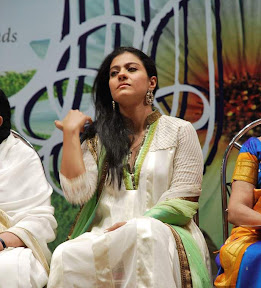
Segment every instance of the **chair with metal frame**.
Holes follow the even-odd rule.
[[[12,129],[10,130],[14,137],[17,138],[18,138],[24,143],[35,151],[40,159],[44,173],[45,173],[45,171],[42,160],[40,156],[32,144],[23,136],[18,132]]]
[[[223,241],[225,242],[229,235],[228,222],[228,215],[227,211],[228,201],[228,196],[230,196],[231,186],[231,182],[227,182],[226,176],[228,159],[234,147],[235,148],[239,150],[240,150],[241,146],[242,146],[238,141],[249,131],[259,125],[261,125],[261,119],[259,119],[254,121],[247,125],[236,134],[230,142],[226,149],[222,160],[221,169],[221,189],[222,205],[223,227]]]
[[[27,145],[33,149],[35,150],[34,146],[24,137],[19,133],[16,131],[11,129],[11,132],[15,138],[18,138],[22,141]]]

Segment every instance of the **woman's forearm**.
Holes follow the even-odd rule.
[[[233,207],[228,209],[228,221],[233,224],[237,226],[244,225],[261,225],[261,214],[249,207],[243,204],[239,203]]]
[[[63,149],[61,165],[61,172],[66,178],[71,179],[76,177],[86,172],[85,167],[83,160],[83,157],[81,147],[79,135],[80,134],[74,131],[67,131],[65,130],[63,135]]]
[[[62,121],[56,120],[55,123],[56,127],[62,131],[63,131],[63,150],[61,166],[61,172],[66,178],[71,179],[81,175],[85,172],[85,166],[83,161],[83,157],[81,149],[80,139],[79,135],[83,130],[84,124],[87,122],[92,123],[92,119],[78,110],[70,110],[66,116]]]
[[[261,225],[261,214],[254,210],[253,211],[254,203],[254,190],[255,186],[253,184],[243,181],[237,180],[232,183],[232,191],[228,206],[228,218],[229,222],[233,224],[238,226],[243,225]]]

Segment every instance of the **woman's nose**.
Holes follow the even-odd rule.
[[[118,74],[118,78],[119,80],[123,80],[127,79],[127,76],[125,72],[124,71],[120,71]]]

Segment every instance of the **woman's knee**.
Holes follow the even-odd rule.
[[[69,241],[63,243],[58,246],[57,246],[52,255],[52,258],[51,263],[53,262],[62,261],[64,253],[68,250],[69,245]]]

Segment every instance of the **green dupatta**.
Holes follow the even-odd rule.
[[[98,206],[100,197],[99,198],[102,188],[103,190],[103,186],[105,178],[103,178],[105,175],[107,164],[106,166],[105,158],[106,154],[105,149],[102,145],[102,148],[99,156],[98,167],[98,183],[97,188],[94,194],[89,201],[85,203],[83,207],[81,209],[76,219],[76,223],[71,234],[70,233],[69,239],[73,239],[88,231],[93,220]]]
[[[208,288],[212,286],[207,269],[203,260],[201,252],[196,242],[190,233],[185,229],[180,226],[186,225],[192,218],[196,214],[198,207],[198,203],[176,198],[164,201],[154,206],[143,215],[145,216],[152,217],[170,225],[179,235],[182,241],[187,257],[189,263],[193,287],[194,288]]]

